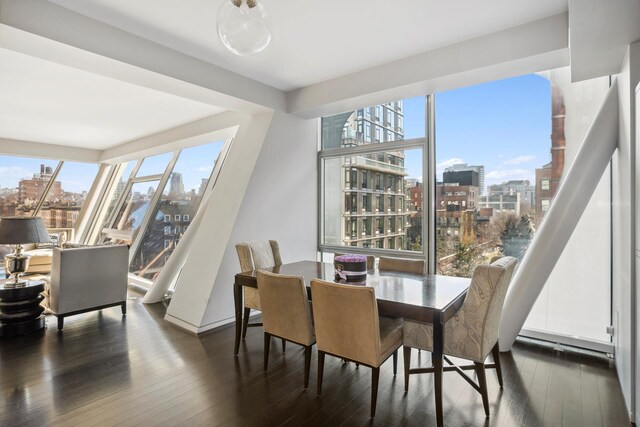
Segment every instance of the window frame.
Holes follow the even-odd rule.
[[[431,224],[435,214],[434,206],[435,202],[435,152],[433,119],[434,103],[433,95],[429,94],[425,96],[425,136],[409,139],[377,143],[371,143],[353,147],[344,147],[322,150],[322,136],[320,131],[318,135],[319,141],[317,158],[318,180],[318,249],[319,253],[343,253],[347,251],[354,253],[382,256],[391,256],[415,259],[427,259],[428,273],[435,274],[434,256],[435,252],[435,238],[434,234],[435,224]],[[423,183],[421,241],[427,244],[422,246],[422,251],[412,251],[401,249],[385,249],[373,247],[357,247],[345,245],[327,245],[323,243],[324,235],[324,202],[325,180],[324,161],[349,156],[372,154],[389,151],[410,150],[412,149],[422,149],[422,159]],[[321,117],[318,121],[321,127]],[[430,236],[434,236],[431,240]]]

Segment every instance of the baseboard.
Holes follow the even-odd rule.
[[[534,329],[523,328],[518,335],[522,336],[567,345],[596,351],[604,353],[608,353],[612,354],[614,351],[613,343],[591,340],[589,340],[568,335],[551,333]]]
[[[235,316],[217,321],[209,323],[205,325],[197,326],[178,318],[173,316],[167,313],[164,318],[164,319],[175,326],[188,332],[195,335],[200,335],[204,333],[211,332],[215,329],[223,327],[235,322]]]

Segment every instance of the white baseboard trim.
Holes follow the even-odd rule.
[[[235,316],[210,323],[205,325],[197,326],[178,318],[173,316],[167,313],[164,318],[167,321],[184,330],[193,334],[200,334],[214,329],[220,327],[227,325],[235,321]]]
[[[547,341],[587,349],[604,353],[609,353],[613,354],[614,350],[613,343],[586,339],[568,335],[552,333],[540,330],[523,328],[518,335],[522,336]]]

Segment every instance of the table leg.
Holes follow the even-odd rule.
[[[234,292],[235,320],[235,337],[234,356],[238,355],[241,337],[242,327],[242,311],[243,305],[242,301],[243,291],[242,287],[235,282],[233,286]]]
[[[434,386],[435,396],[436,416],[437,426],[443,426],[442,390],[443,360],[443,327],[440,313],[434,313],[433,332],[433,344],[432,361],[434,369]]]

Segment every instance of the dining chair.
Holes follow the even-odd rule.
[[[409,273],[414,274],[424,274],[425,268],[425,260],[418,260],[397,258],[379,257],[378,270],[383,270],[401,272]]]
[[[278,241],[272,240],[265,240],[263,241],[252,241],[235,244],[239,260],[241,272],[257,270],[263,268],[278,266],[283,264],[280,253]],[[261,310],[261,304],[258,289],[249,287],[244,287],[244,311],[243,318],[242,339],[246,339],[247,328],[263,326],[263,323],[249,323],[249,317],[251,309],[257,310]],[[285,350],[285,339],[282,342],[283,353]]]
[[[358,363],[372,368],[371,403],[371,417],[375,417],[380,366],[393,354],[393,374],[397,372],[397,350],[402,344],[402,320],[379,316],[375,293],[373,287],[337,284],[320,280],[311,280],[311,288],[318,355],[318,370],[317,393],[321,395],[325,356],[326,354]]]
[[[461,308],[443,326],[443,351],[444,359],[450,366],[444,367],[443,371],[456,371],[477,391],[481,394],[485,413],[489,418],[489,407],[485,368],[495,368],[500,387],[503,387],[498,341],[499,324],[504,300],[517,260],[509,256],[505,256],[488,265],[479,265],[473,272],[471,283]],[[433,347],[433,324],[405,321],[403,331],[405,391],[408,391],[409,375],[413,373],[434,372],[433,368],[410,370],[411,349],[414,348],[431,351]],[[447,356],[473,361],[474,365],[456,366]],[[463,370],[472,370],[476,372],[478,383],[465,374]],[[493,356],[494,364],[484,364],[490,352]]]
[[[375,267],[375,256],[370,255],[366,255],[367,263],[367,270],[373,270]],[[346,254],[340,253],[334,253],[334,259],[339,256],[345,255]]]
[[[312,346],[316,341],[313,326],[310,305],[303,277],[299,276],[291,276],[276,274],[264,271],[257,271],[257,282],[262,311],[264,334],[264,371],[268,369],[270,342],[272,336],[303,346],[305,358],[304,373],[304,388],[308,387]]]

